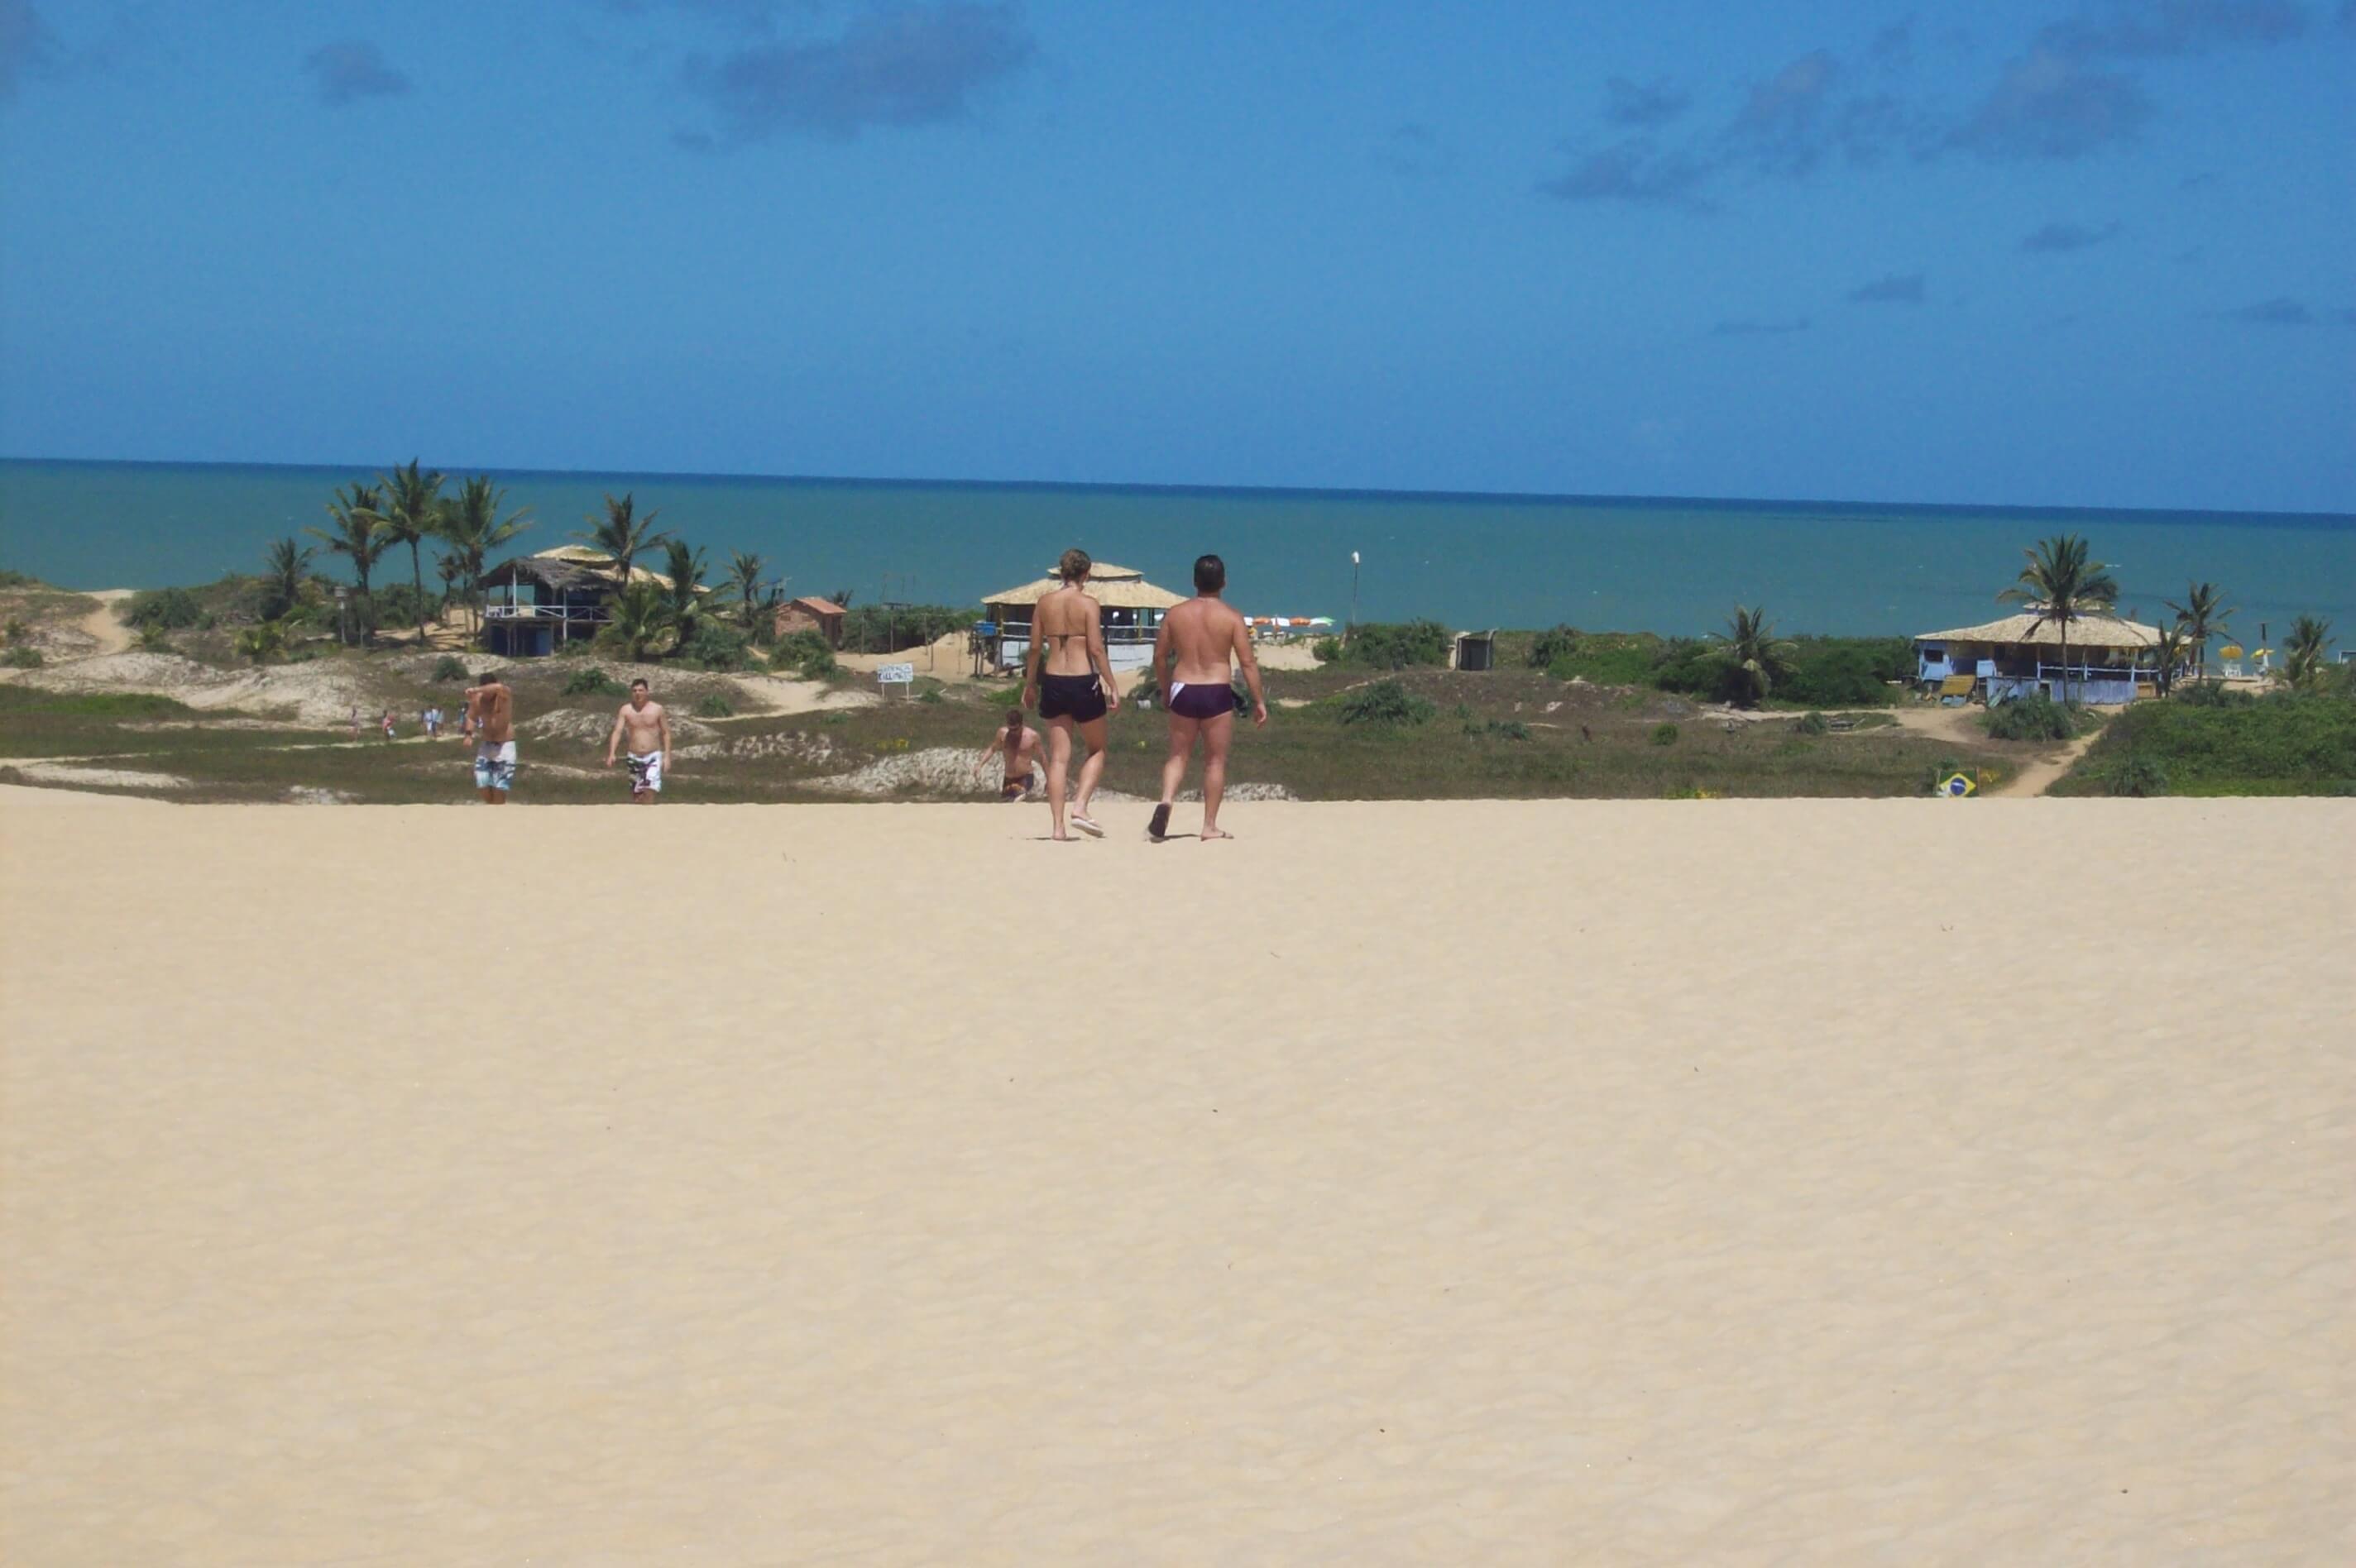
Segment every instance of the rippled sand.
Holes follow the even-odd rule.
[[[2352,1545],[2356,1176],[2349,1020],[2355,812],[2341,802],[1584,803],[1236,807],[1237,844],[1039,843],[1041,807],[59,809],[12,792],[0,816],[0,1559],[29,1564],[618,1564],[777,1562],[2337,1562]]]

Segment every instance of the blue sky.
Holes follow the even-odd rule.
[[[26,456],[524,467],[2350,511],[2356,498],[2356,0],[1987,0],[1976,5],[1063,3],[875,5],[850,0],[542,0],[542,4],[0,0],[0,453]]]

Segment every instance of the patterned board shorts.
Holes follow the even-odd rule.
[[[477,745],[474,764],[475,787],[507,792],[512,791],[517,769],[517,744],[511,741],[495,745],[485,743]]]
[[[662,766],[662,753],[659,752],[644,754],[627,753],[627,764],[632,781],[633,797],[642,794],[659,794],[663,787]]]

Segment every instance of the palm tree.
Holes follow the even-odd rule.
[[[2195,651],[2197,674],[2205,678],[2206,671],[2205,657],[2206,645],[2211,636],[2225,634],[2227,622],[2233,611],[2222,605],[2222,592],[2213,583],[2200,581],[2188,584],[2188,600],[2182,604],[2166,601]]]
[[[337,489],[326,508],[333,522],[333,528],[308,528],[305,531],[325,543],[331,552],[350,558],[362,606],[359,630],[364,639],[372,640],[374,631],[370,583],[370,571],[392,541],[381,530],[380,490],[356,483]]]
[[[417,459],[403,467],[396,467],[391,476],[378,476],[385,496],[380,517],[389,543],[406,543],[412,551],[419,645],[425,642],[425,617],[421,551],[423,542],[437,536],[441,517],[439,494],[444,476],[438,471],[421,473]]]
[[[779,584],[765,582],[763,577],[766,564],[763,557],[755,553],[734,551],[722,584],[723,591],[739,600],[739,618],[748,638],[759,639],[765,611],[773,610],[780,593]],[[774,615],[767,616],[768,621],[774,624]]]
[[[272,542],[267,548],[262,588],[262,618],[264,622],[278,622],[298,605],[305,571],[313,552],[299,547],[296,540],[291,537]]]
[[[235,640],[238,652],[254,664],[259,665],[284,655],[287,645],[287,631],[283,620],[270,619],[240,630]]]
[[[669,598],[655,582],[643,579],[630,581],[614,597],[608,630],[634,663],[646,658],[675,626]]]
[[[1764,699],[1772,688],[1774,676],[1783,670],[1793,649],[1791,642],[1775,639],[1762,607],[1745,609],[1739,604],[1730,618],[1728,632],[1718,639],[1712,654],[1728,667],[1740,705],[1749,707]]]
[[[530,508],[520,508],[501,518],[506,491],[495,487],[487,475],[466,480],[459,495],[444,506],[440,536],[453,548],[470,605],[479,597],[480,580],[488,554],[509,543],[532,525],[526,520]]]
[[[665,540],[667,560],[664,573],[670,579],[668,601],[671,621],[678,630],[678,643],[683,646],[693,635],[701,613],[701,583],[706,566],[703,550],[690,548],[685,541],[673,536]]]
[[[2176,670],[2185,662],[2186,652],[2193,641],[2181,623],[2160,627],[2155,646],[2158,666],[2156,682],[2159,696],[2166,697],[2170,694]]]
[[[468,581],[466,564],[463,555],[454,552],[447,552],[439,556],[437,562],[437,574],[443,585],[441,603],[443,613],[446,616],[452,598],[457,595],[460,585]]]
[[[1998,592],[1997,600],[2024,603],[2031,613],[2030,635],[2049,622],[2059,628],[2062,675],[2062,701],[2069,702],[2068,632],[2070,621],[2089,610],[2107,610],[2115,605],[2118,590],[2104,563],[2089,560],[2087,542],[2078,535],[2067,534],[2044,540],[2025,551],[2029,560],[2014,586]]]
[[[2285,647],[2284,677],[2294,689],[2304,690],[2312,686],[2323,672],[2326,649],[2331,639],[2331,627],[2329,622],[2310,614],[2301,614],[2293,622]]]
[[[602,520],[591,514],[584,517],[593,527],[573,536],[610,558],[617,584],[627,585],[637,555],[667,539],[667,535],[654,530],[652,526],[659,513],[651,510],[641,517],[635,513],[633,495],[626,494],[619,499],[605,495],[606,517]]]

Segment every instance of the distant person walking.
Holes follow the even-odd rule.
[[[1204,748],[1204,815],[1200,838],[1205,841],[1232,837],[1216,826],[1224,792],[1236,704],[1231,663],[1239,664],[1251,693],[1255,726],[1265,726],[1269,718],[1261,677],[1244,618],[1221,600],[1227,576],[1222,559],[1214,553],[1199,557],[1193,570],[1197,596],[1172,609],[1163,616],[1155,645],[1152,668],[1168,712],[1169,751],[1162,770],[1162,792],[1150,821],[1149,837],[1158,842],[1165,837],[1176,795],[1198,738]]]
[[[1036,710],[1048,724],[1047,788],[1055,841],[1066,841],[1066,779],[1074,733],[1077,733],[1088,750],[1070,814],[1070,825],[1098,837],[1104,832],[1088,812],[1103,770],[1108,715],[1119,708],[1119,697],[1103,640],[1101,604],[1083,589],[1092,571],[1091,558],[1075,548],[1063,553],[1056,573],[1063,584],[1035,604],[1023,706]]]
[[[993,757],[1003,756],[1001,801],[1012,802],[1027,798],[1035,786],[1044,736],[1025,723],[1022,708],[1008,710],[1004,727],[995,733],[992,741],[973,764],[973,773],[978,776]]]
[[[396,722],[393,711],[388,708],[381,716],[381,727],[383,735],[386,741],[391,741],[396,738]]]
[[[626,737],[633,804],[658,805],[671,752],[671,732],[666,708],[650,699],[650,684],[643,677],[631,682],[629,700],[620,707],[609,740],[605,766],[612,767]]]
[[[350,738],[355,741],[359,739],[361,726],[361,715],[359,708],[356,704],[351,707],[349,714]]]
[[[466,689],[467,721],[477,740],[474,764],[475,784],[485,804],[504,805],[513,788],[518,763],[516,744],[513,736],[513,696],[495,669],[479,673],[476,685]]]

